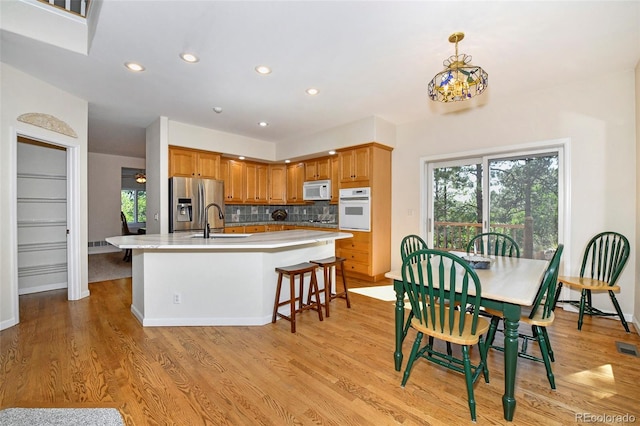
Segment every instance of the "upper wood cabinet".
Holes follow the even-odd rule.
[[[305,163],[300,163],[287,165],[287,186],[286,195],[287,203],[304,203],[303,196],[303,186],[305,174],[304,175],[305,167]]]
[[[268,195],[270,204],[286,204],[287,182],[287,172],[286,165],[282,164],[274,164],[268,166],[268,179],[269,191]]]
[[[244,180],[245,186],[244,197],[244,201],[250,203],[262,204],[268,202],[268,165],[264,164],[247,162],[244,167],[245,171],[245,176]]]
[[[332,156],[330,162],[331,160],[331,193],[332,191],[330,203],[335,204],[339,202],[339,195],[340,187],[339,180],[340,182],[339,175],[339,160],[338,156]]]
[[[363,182],[363,183],[369,180],[370,176],[370,167],[371,147],[362,147],[340,151],[338,155],[339,161],[339,175],[340,183]]]
[[[235,203],[242,203],[244,200],[243,194],[244,182],[244,177],[245,173],[244,169],[245,163],[230,159],[223,158],[220,161],[220,174],[221,178],[224,182],[225,202],[226,204]]]
[[[326,180],[331,179],[331,160],[330,156],[325,158],[317,159],[305,161],[305,181]]]
[[[216,153],[179,147],[169,146],[169,177],[179,176],[182,177],[196,177],[212,179],[219,179],[220,175],[220,155]]]

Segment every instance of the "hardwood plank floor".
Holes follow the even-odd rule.
[[[130,278],[90,284],[91,297],[68,303],[65,290],[20,296],[21,323],[0,333],[0,407],[117,407],[128,425],[428,425],[470,423],[463,377],[421,360],[416,363],[406,387],[400,388],[401,374],[393,369],[394,331],[394,304],[352,293],[352,309],[347,309],[343,300],[332,301],[331,316],[320,323],[312,311],[299,316],[296,334],[292,334],[286,321],[259,327],[142,327],[130,312],[131,282]],[[616,352],[615,340],[640,346],[638,333],[626,334],[618,321],[600,318],[586,318],[582,332],[577,331],[577,314],[557,310],[556,322],[549,332],[557,360],[553,365],[558,390],[550,390],[543,364],[519,359],[514,425],[561,425],[581,423],[579,415],[609,416],[599,423],[624,424],[613,416],[633,416],[633,421],[640,422],[640,359]],[[503,355],[496,351],[489,352],[490,383],[476,382],[478,424],[507,424],[502,414],[503,374]],[[405,362],[413,339],[412,334],[404,344]],[[350,281],[351,288],[369,286],[368,282]],[[536,344],[530,349],[537,354]]]

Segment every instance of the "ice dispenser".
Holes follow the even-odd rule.
[[[192,202],[190,198],[178,198],[176,205],[176,222],[191,222],[193,219]]]

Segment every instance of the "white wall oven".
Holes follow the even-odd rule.
[[[370,231],[371,227],[371,212],[370,187],[365,187],[361,188],[356,188],[340,189],[339,196],[339,230]]]

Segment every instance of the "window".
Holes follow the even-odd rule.
[[[562,147],[554,147],[546,149],[525,151],[431,162],[427,162],[427,234],[435,249],[464,251],[467,243],[474,235],[484,232],[499,232],[512,236],[521,248],[521,257],[532,258],[545,258],[553,254],[559,240],[562,198]]]
[[[146,224],[146,192],[145,183],[137,182],[135,177],[144,173],[144,170],[127,168],[122,168],[121,193],[121,210],[125,215],[128,224],[134,225],[139,224],[143,225]]]
[[[121,210],[125,215],[128,224],[135,224],[137,223],[142,224],[146,223],[146,190],[123,189],[121,192]]]

